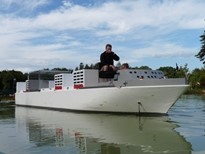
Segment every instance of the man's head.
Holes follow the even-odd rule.
[[[108,52],[111,52],[112,50],[112,45],[110,44],[106,44],[105,50]]]

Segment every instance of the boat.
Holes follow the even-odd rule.
[[[186,82],[186,78],[166,78],[161,70],[150,70],[128,69],[119,70],[111,76],[108,74],[109,78],[104,78],[107,74],[103,75],[98,69],[83,69],[70,72],[54,72],[53,76],[53,80],[45,80],[41,78],[41,74],[52,73],[48,71],[38,71],[38,79],[29,78],[24,82],[17,82],[17,90],[15,94],[15,101],[16,105],[32,107],[49,108],[51,109],[90,112],[106,112],[117,113],[140,114],[166,114],[171,107],[189,86]]]
[[[100,114],[92,113],[80,113],[55,111],[44,109],[30,108],[18,106],[15,109],[16,124],[17,132],[21,132],[20,137],[21,141],[19,144],[23,143],[27,145],[32,143],[32,147],[37,147],[39,153],[47,147],[60,151],[65,150],[69,153],[81,153],[85,154],[94,153],[119,153],[123,154],[144,153],[148,153],[191,154],[191,144],[175,130],[178,127],[176,123],[170,121],[169,116],[146,116],[122,115],[99,113]]]

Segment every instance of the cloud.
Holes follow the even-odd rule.
[[[151,67],[159,68],[159,67],[171,64],[175,64],[175,62],[182,63],[182,65],[189,62],[193,62],[194,61],[189,59],[193,59],[195,54],[196,54],[196,48],[192,47],[193,48],[184,47],[173,43],[169,43],[165,42],[161,41],[163,42],[155,42],[146,46],[147,47],[129,48],[121,48],[117,53],[120,55],[121,59],[121,63],[125,63],[126,62],[130,64],[131,66],[142,65],[146,65]],[[128,55],[128,52],[125,51],[130,51]]]
[[[132,61],[133,57],[141,58],[150,57],[172,57],[176,56],[187,57],[193,56],[196,50],[196,46],[188,48],[185,44],[177,44],[178,35],[176,32],[183,30],[199,30],[204,28],[204,21],[205,11],[204,13],[205,2],[201,0],[196,1],[192,0],[184,0],[178,1],[174,0],[166,1],[134,1],[130,0],[126,1],[106,1],[97,5],[89,5],[89,7],[69,1],[64,1],[54,7],[54,1],[46,0],[29,1],[23,0],[1,0],[2,4],[0,8],[5,11],[0,11],[0,22],[1,26],[0,33],[0,59],[4,64],[0,69],[20,67],[24,65],[34,69],[35,64],[41,67],[46,67],[60,65],[69,63],[73,66],[81,62],[86,62],[93,63],[99,60],[100,50],[104,50],[104,43],[111,43],[118,48],[125,49],[127,53],[119,52],[126,61]],[[19,15],[18,10],[22,11],[29,10],[33,15],[23,16]],[[41,7],[44,7],[48,10],[44,12],[35,12]],[[169,39],[172,34],[176,34],[175,39]],[[52,6],[50,10],[45,6]],[[15,5],[15,11],[11,11]],[[185,36],[181,36],[185,41]]]
[[[49,0],[36,0],[32,1],[24,0],[2,0],[0,1],[1,3],[1,7],[0,5],[1,10],[2,10],[6,11],[11,10],[15,8],[15,10],[24,10],[31,11],[36,9],[41,6],[48,4],[51,1]]]
[[[180,46],[173,44],[168,44],[164,43],[166,44],[154,44],[151,46],[143,48],[137,49],[136,50],[132,52],[132,56],[141,59],[147,57],[151,58],[155,58],[159,57],[159,58],[180,57],[187,58],[193,56],[195,54],[195,50],[197,49],[188,48]]]
[[[108,35],[125,34],[147,26],[149,27],[153,27],[157,29],[172,31],[181,28],[203,28],[203,22],[204,15],[203,10],[205,3],[196,3],[193,1],[178,1],[165,1],[162,3],[151,3],[151,1],[131,1],[111,2],[104,3],[103,5],[95,7],[86,7],[78,5],[72,5],[65,1],[63,6],[70,6],[68,7],[60,7],[46,14],[41,14],[36,17],[32,18],[20,17],[16,19],[16,17],[10,19],[11,21],[7,24],[17,23],[14,25],[18,25],[22,27],[22,29],[26,28],[24,25],[30,26],[30,29],[34,28],[35,29],[43,28],[47,29],[56,30],[96,30],[96,34],[104,35]],[[31,6],[34,6],[45,2],[45,0],[34,4]],[[25,5],[28,7],[30,5]]]

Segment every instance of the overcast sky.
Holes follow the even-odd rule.
[[[121,63],[128,62],[132,67],[146,65],[153,69],[156,69],[163,66],[170,66],[175,67],[176,62],[180,66],[187,64],[190,70],[203,67],[202,63],[195,56],[199,51],[201,47],[200,37],[203,33],[205,29],[205,0],[0,0],[0,62],[1,60],[0,70],[8,70],[12,69],[25,72],[37,70],[45,68],[63,67],[75,69],[81,61],[85,64],[94,64],[99,62],[99,56],[104,50],[105,44],[109,43],[113,45],[113,51],[119,55]]]

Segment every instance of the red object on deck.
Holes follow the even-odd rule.
[[[78,89],[83,88],[83,84],[75,84],[74,87],[74,89]]]
[[[55,90],[62,90],[62,86],[55,86]]]

